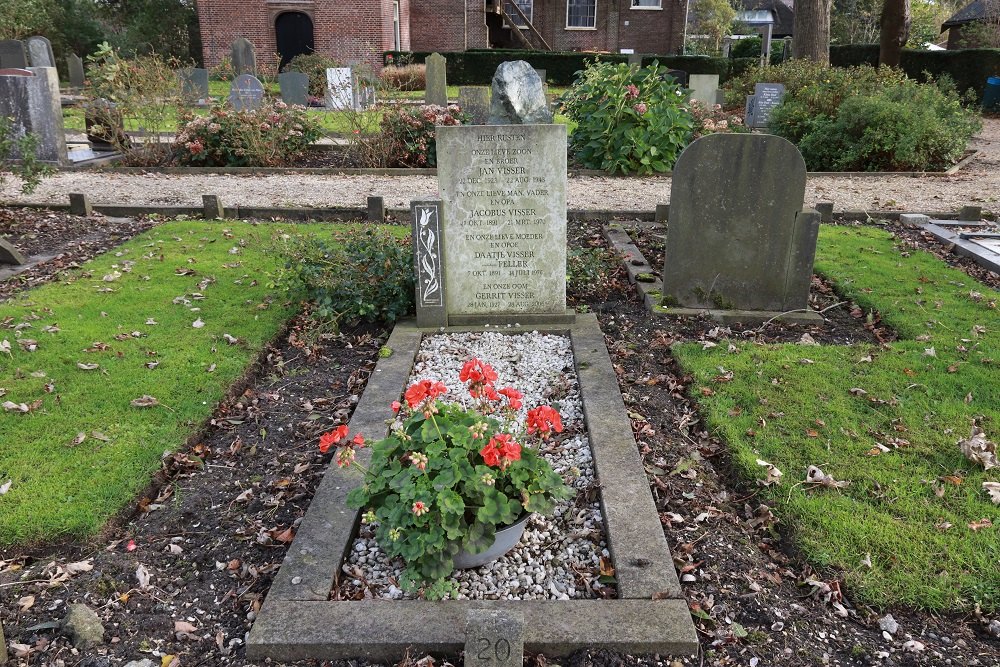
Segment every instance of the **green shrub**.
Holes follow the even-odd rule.
[[[670,79],[665,81],[667,69],[655,64],[638,70],[626,65],[597,61],[586,68],[563,98],[563,111],[577,125],[570,138],[570,152],[577,163],[586,168],[599,169],[610,172],[647,174],[668,171],[690,138],[694,127],[693,119],[681,88]]]
[[[313,314],[338,326],[363,320],[392,322],[412,312],[414,307],[414,277],[412,248],[409,237],[397,238],[384,226],[354,227],[345,232],[334,235],[332,244],[311,236],[293,236],[283,239],[278,249],[287,258],[284,270],[279,274],[277,282],[288,291],[301,292],[314,306]]]
[[[461,125],[468,122],[469,118],[458,105],[453,104],[446,107],[431,105],[425,105],[415,108],[399,105],[393,105],[385,108],[380,133],[373,140],[381,146],[388,167],[436,167],[436,127]]]
[[[43,177],[51,174],[53,170],[37,160],[37,151],[38,137],[32,133],[28,133],[18,137],[13,137],[12,124],[12,119],[0,115],[0,187],[4,184],[6,171],[10,171],[21,179],[21,192],[28,195],[35,190]],[[15,164],[12,158],[13,154],[20,155]]]
[[[326,69],[342,67],[336,60],[319,53],[298,54],[288,62],[282,70],[286,72],[300,72],[309,76],[309,95],[316,98],[324,99],[327,85]]]
[[[173,143],[175,160],[184,165],[245,167],[250,166],[287,166],[304,153],[308,145],[323,135],[318,122],[310,118],[303,108],[289,106],[280,101],[266,102],[258,109],[238,111],[222,106],[215,106],[207,116],[197,116],[188,110],[181,115],[182,123]]]

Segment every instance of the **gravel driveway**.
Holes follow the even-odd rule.
[[[227,206],[334,207],[364,207],[368,196],[382,196],[389,208],[408,208],[411,199],[436,196],[437,178],[428,176],[360,176],[300,174],[257,176],[211,175],[121,174],[88,172],[61,172],[45,181],[31,197],[20,195],[17,179],[10,179],[0,190],[0,201],[66,204],[68,192],[87,192],[94,204],[167,205],[200,206],[202,194],[218,194]],[[1000,207],[1000,118],[985,118],[982,131],[971,145],[981,153],[955,176],[878,176],[864,177],[811,176],[807,181],[806,204],[833,200],[836,210],[901,210],[913,212],[948,212],[970,203],[996,212]],[[653,210],[656,204],[670,202],[670,177],[630,178],[574,177],[568,180],[567,202],[570,209],[597,210]]]

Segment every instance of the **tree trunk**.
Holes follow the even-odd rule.
[[[883,6],[880,18],[880,46],[879,61],[880,65],[899,67],[902,49],[909,37],[909,32],[911,21],[910,0],[884,0]]]
[[[796,0],[795,5],[792,51],[793,57],[812,60],[829,64],[830,23],[832,0]]]

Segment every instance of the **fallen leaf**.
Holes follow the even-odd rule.
[[[1000,482],[983,482],[982,487],[989,495],[994,504],[1000,505]]]
[[[140,397],[131,401],[131,405],[135,407],[145,408],[154,406],[159,405],[159,401],[155,397],[148,395],[144,395]]]
[[[99,364],[95,363],[82,363],[78,362],[76,365],[78,369],[86,371],[91,371],[100,368]]]
[[[92,559],[67,564],[64,569],[68,575],[74,575],[93,570]]]
[[[20,598],[17,603],[20,609],[20,611],[25,612],[33,606],[36,598],[32,595],[28,595]]]
[[[987,470],[998,466],[997,453],[997,447],[995,443],[987,439],[983,430],[977,426],[973,426],[971,436],[967,439],[963,439],[958,442],[961,451],[966,458],[974,463],[981,465]]]
[[[15,403],[11,401],[6,401],[1,405],[5,411],[12,412],[16,412],[27,413],[30,409],[27,404],[23,403]]]
[[[758,484],[765,486],[779,484],[783,473],[774,465],[766,461],[760,459],[756,459],[756,464],[767,468],[765,480],[757,480]]]
[[[28,657],[34,649],[30,645],[12,642],[9,645],[9,646],[14,656],[20,658]]]
[[[224,333],[223,336],[224,339],[228,344],[233,345],[237,344],[239,339],[227,333]]]
[[[180,664],[179,659],[176,655],[163,655],[161,659],[161,667],[179,667]]]
[[[204,321],[203,321],[199,318],[192,323],[192,327],[198,329],[203,328],[205,325]]]
[[[286,543],[290,543],[294,538],[294,530],[290,527],[285,530],[281,532],[276,535],[272,535],[273,539],[280,542]]]
[[[86,432],[79,432],[76,436],[71,442],[71,446],[76,446],[80,444],[86,440],[87,436]]]
[[[167,550],[170,554],[178,555],[183,553],[183,548],[178,545],[171,542],[168,546]]]
[[[12,480],[8,480],[5,484],[0,484],[0,495],[6,494],[10,489],[12,485]]]
[[[145,590],[150,588],[150,581],[151,577],[149,572],[141,563],[136,570],[136,576],[140,589]]]
[[[113,282],[117,280],[117,279],[121,277],[122,273],[117,271],[112,272],[112,273],[104,275],[102,279],[105,282]]]
[[[92,431],[90,436],[95,439],[103,442],[107,442],[110,440],[106,435],[99,431]]]
[[[975,532],[981,529],[986,528],[992,527],[992,521],[988,517],[984,517],[984,518],[978,521],[969,522],[968,527]]]
[[[182,621],[175,621],[174,626],[174,631],[180,633],[191,634],[197,632],[197,627],[190,623],[186,621],[180,620]]]
[[[798,344],[812,346],[818,346],[820,345],[809,333],[805,333],[799,338]]]

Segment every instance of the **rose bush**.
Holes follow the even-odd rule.
[[[525,436],[535,436],[539,443],[534,447],[518,434],[513,419],[523,400],[523,393],[512,387],[495,388],[497,375],[491,366],[476,358],[464,364],[459,380],[468,384],[468,405],[439,400],[448,390],[443,383],[425,379],[410,386],[405,392],[404,403],[394,402],[391,407],[399,416],[388,437],[372,444],[370,465],[363,470],[364,483],[350,492],[347,503],[353,508],[368,508],[364,520],[373,524],[380,547],[391,556],[400,556],[406,563],[402,584],[409,591],[424,583],[432,584],[426,592],[431,598],[449,592],[444,579],[451,573],[455,556],[464,550],[474,554],[485,552],[494,542],[497,529],[514,523],[526,513],[551,514],[558,500],[569,498],[573,492],[539,451],[541,444],[563,429],[559,412],[547,405],[528,410]],[[360,433],[350,440],[346,424],[320,437],[320,451],[327,452],[336,445],[335,463],[342,468],[356,463],[356,449],[367,445]]]

